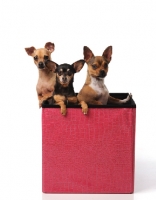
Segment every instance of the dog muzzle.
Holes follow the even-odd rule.
[[[43,62],[39,62],[38,67],[40,69],[44,69],[45,68],[45,64]]]
[[[98,77],[100,78],[104,78],[106,76],[106,72],[103,70],[101,70]]]

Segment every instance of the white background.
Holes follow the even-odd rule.
[[[0,102],[1,107],[0,112],[0,200],[6,200],[10,199],[17,200],[25,200],[76,199],[116,199],[140,200],[148,199],[152,200],[156,199],[156,92],[156,1],[154,0],[92,0],[43,0],[24,0],[26,1],[1,0],[0,9],[0,86],[1,95]],[[113,49],[112,61],[109,66],[109,72],[105,82],[110,92],[131,92],[137,105],[136,138],[136,162],[135,193],[131,195],[48,195],[42,194],[41,181],[41,152],[41,109],[38,109],[38,102],[35,88],[38,76],[38,72],[32,58],[27,55],[23,48],[33,46],[39,48],[43,47],[45,43],[50,41],[54,42],[56,47],[55,51],[52,55],[52,59],[59,64],[66,63],[72,63],[83,58],[83,46],[86,45],[91,49],[95,55],[101,55],[107,46],[112,45]],[[76,93],[78,93],[84,82],[86,74],[86,64],[82,71],[76,74],[74,84]]]

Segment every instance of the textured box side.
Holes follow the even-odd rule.
[[[62,116],[60,113],[60,109],[56,108],[42,108],[42,180],[43,192],[48,193],[132,193],[134,189],[134,154],[135,132],[135,108],[118,108],[98,109],[94,108],[90,109],[88,115],[83,115],[81,109],[69,108],[68,111],[67,116]]]

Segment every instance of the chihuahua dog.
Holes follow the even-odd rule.
[[[61,113],[62,115],[66,115],[66,104],[75,104],[79,101],[77,101],[77,97],[74,91],[73,84],[74,79],[74,75],[75,73],[80,71],[84,65],[85,61],[84,60],[80,60],[75,62],[71,65],[69,64],[65,64],[57,65],[52,61],[47,61],[46,63],[47,67],[55,69],[56,75],[56,81],[55,90],[53,94],[53,97],[48,99],[49,104],[56,104],[60,106],[61,108]]]
[[[45,63],[47,60],[51,60],[51,54],[54,50],[55,45],[53,44],[55,43],[47,42],[44,48],[36,49],[35,47],[25,48],[26,51],[28,55],[33,57],[35,65],[37,66],[39,72],[39,76],[38,81],[36,87],[39,103],[39,107],[41,107],[42,102],[48,98],[52,96],[54,90],[54,86],[56,81],[56,75],[53,70],[52,68],[46,66]]]
[[[80,103],[82,108],[82,112],[87,115],[88,109],[88,104],[101,105],[106,105],[107,103],[108,102],[117,104],[121,104],[125,103],[129,101],[131,97],[131,93],[126,98],[122,100],[114,98],[109,95],[109,92],[104,83],[104,78],[106,77],[108,70],[108,64],[110,63],[112,54],[112,46],[107,47],[104,51],[102,55],[103,56],[94,56],[94,55],[90,49],[86,46],[84,46],[84,59],[88,66],[87,71],[87,76],[86,81],[84,85],[80,91],[77,97],[79,102]]]

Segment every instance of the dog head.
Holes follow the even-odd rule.
[[[90,49],[86,46],[84,46],[84,59],[86,62],[88,66],[88,72],[90,76],[97,78],[103,78],[107,75],[108,69],[108,65],[111,60],[112,50],[112,46],[107,47],[104,51],[102,55],[103,56],[94,56],[94,55]]]
[[[44,48],[37,49],[34,47],[33,46],[29,48],[25,48],[26,51],[28,55],[33,57],[34,61],[34,62],[38,68],[38,69],[42,70],[46,68],[45,62],[50,59],[51,61],[51,54],[54,50],[55,46],[54,43],[48,42],[46,43]]]
[[[65,64],[57,65],[55,72],[56,74],[56,78],[57,82],[63,86],[64,87],[68,87],[68,86],[72,81],[73,83],[73,80],[74,74],[80,71],[84,65],[85,61],[84,60],[80,60],[75,62],[71,65],[69,64]],[[49,61],[46,62],[46,64],[48,67],[52,67],[53,63],[53,62],[49,60]]]

